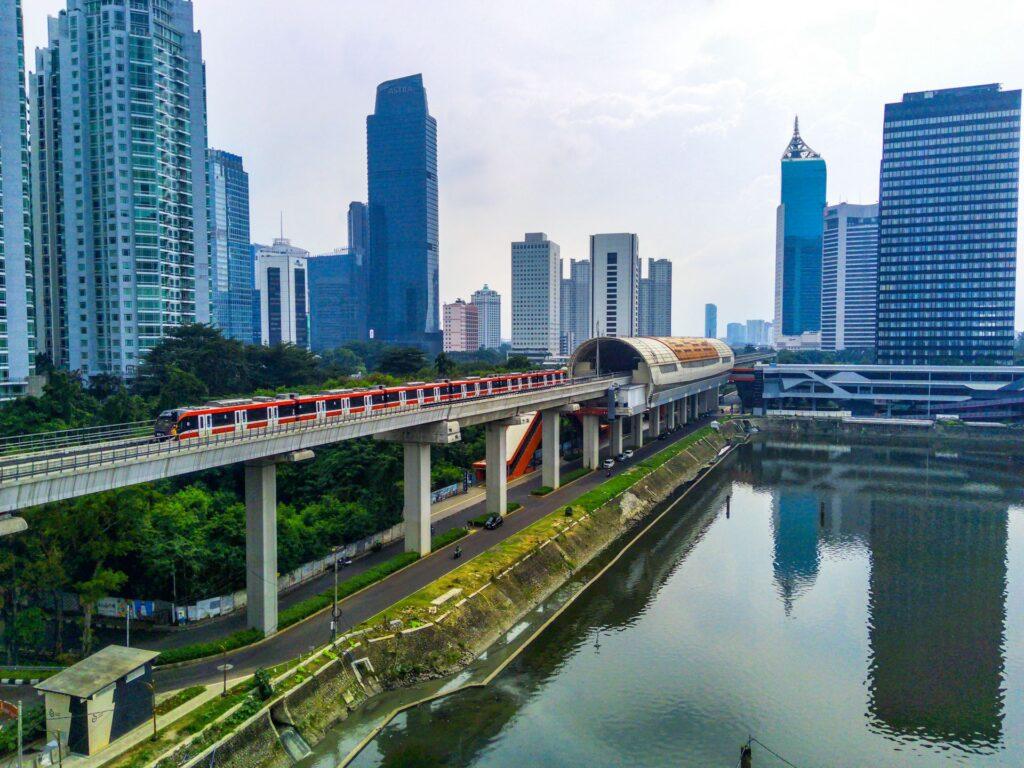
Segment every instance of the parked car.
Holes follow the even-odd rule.
[[[620,453],[615,456],[615,461],[620,462],[626,461],[625,460],[625,455],[624,453]]]
[[[624,451],[623,455],[625,460],[628,460],[634,457],[634,452],[632,449],[628,449]]]
[[[668,432],[663,432],[658,435],[657,439],[660,441],[666,440],[668,436]]]
[[[504,524],[504,518],[499,514],[491,514],[484,523],[484,528],[488,530],[493,530]]]
[[[602,465],[604,469],[609,470],[613,468],[615,464],[615,460],[612,458],[607,458],[603,461]]]

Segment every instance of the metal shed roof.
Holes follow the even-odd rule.
[[[160,653],[141,649],[134,649],[116,645],[110,645],[57,674],[38,683],[35,688],[42,691],[63,694],[83,699],[91,696],[155,658]]]

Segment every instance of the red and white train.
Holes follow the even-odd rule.
[[[408,406],[430,406],[455,401],[550,387],[565,383],[569,379],[566,369],[525,373],[511,373],[436,382],[411,382],[402,386],[365,389],[338,389],[311,395],[291,394],[247,399],[214,401],[203,406],[173,409],[162,412],[155,421],[154,434],[156,438],[182,440],[252,430],[305,421],[312,421]]]

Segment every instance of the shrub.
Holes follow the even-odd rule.
[[[269,674],[266,669],[260,668],[254,674],[254,679],[257,693],[260,699],[265,701],[271,698],[274,693],[273,685],[270,678]]]
[[[163,715],[176,709],[183,704],[201,694],[206,690],[205,686],[197,685],[183,689],[158,704],[155,709],[157,715]]]
[[[263,632],[257,629],[250,628],[236,632],[220,641],[197,643],[163,651],[156,659],[155,664],[162,665],[182,662],[215,655],[251,644],[263,638]]]
[[[532,490],[530,493],[535,496],[544,496],[551,493],[554,489],[549,486],[541,486]]]
[[[455,527],[433,538],[431,544],[431,550],[439,549],[451,543],[460,539],[468,534],[468,530],[463,527]]]
[[[486,521],[490,516],[490,514],[486,513],[481,515],[474,517],[467,521],[468,525],[475,527],[483,527]]]
[[[508,502],[506,509],[506,514],[511,513],[521,508],[523,506],[517,502]]]
[[[580,467],[562,474],[561,481],[563,485],[574,481],[590,473],[592,470],[582,467]]]

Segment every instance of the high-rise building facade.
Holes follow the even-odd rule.
[[[573,283],[571,279],[562,277],[560,281],[560,308],[559,331],[559,354],[568,355],[575,349],[575,338],[572,331]]]
[[[367,117],[367,159],[368,167],[370,327],[376,339],[419,347],[432,351],[440,349],[438,202],[436,122],[429,112],[421,74],[381,83],[377,88],[375,112]]]
[[[672,282],[672,263],[667,259],[649,259],[648,264],[648,277],[642,278],[640,283],[639,320],[639,334],[643,336],[666,337],[671,336],[671,304]]]
[[[726,324],[726,343],[732,346],[741,346],[747,343],[746,334],[746,328],[744,324],[736,322]]]
[[[708,302],[705,306],[704,332],[705,338],[717,339],[717,305]]]
[[[792,138],[781,159],[781,202],[777,209],[776,247],[775,328],[777,346],[797,345],[805,348],[820,345],[822,226],[823,211],[826,201],[826,164],[819,154],[810,148],[800,136],[797,120]]]
[[[212,322],[228,338],[250,343],[253,335],[252,308],[255,280],[250,245],[249,179],[240,156],[221,150],[209,149],[207,155],[208,209]]]
[[[1019,170],[1021,90],[1003,91],[997,84],[903,94],[903,100],[885,106],[880,184],[877,325],[877,359],[881,364],[928,364],[959,361],[1010,364],[1013,357]]]
[[[309,252],[291,245],[287,238],[276,238],[272,246],[258,248],[256,255],[256,280],[260,303],[260,340],[263,345],[273,345],[284,343],[309,348],[309,310],[308,267]]]
[[[341,347],[347,342],[365,340],[367,336],[364,296],[365,292],[363,258],[361,254],[349,248],[340,248],[326,254],[307,258],[309,306],[310,349],[317,354]]]
[[[639,298],[641,270],[637,235],[631,233],[594,234],[590,238],[591,274],[590,337],[611,336],[627,337],[639,335]]]
[[[36,317],[30,169],[29,163],[22,13],[20,0],[8,0],[0,5],[0,284],[2,288],[0,306],[0,400],[23,394],[29,376],[35,372],[36,334]]]
[[[562,281],[560,316],[560,346],[565,354],[571,354],[578,345],[590,338],[591,264],[589,259],[569,260],[569,278]]]
[[[828,351],[854,349],[869,350],[874,348],[876,329],[877,274],[878,256],[878,204],[862,205],[843,203],[826,208],[824,216],[822,271],[822,306],[821,349]]]
[[[474,292],[471,297],[472,304],[477,308],[479,324],[479,334],[478,338],[479,348],[488,349],[496,349],[501,346],[501,303],[500,294],[485,284],[482,288]]]
[[[368,209],[365,203],[355,201],[350,203],[347,216],[348,236],[348,247],[350,252],[366,256],[369,249],[369,224]]]
[[[746,343],[757,346],[762,346],[767,343],[766,328],[767,324],[765,320],[761,319],[747,319],[745,327],[745,334],[744,338]]]
[[[145,354],[174,326],[194,322],[209,323],[211,307],[207,217],[205,76],[200,34],[194,30],[190,0],[155,0],[139,3],[68,0],[67,8],[49,22],[49,47],[37,51],[36,71],[32,78],[35,217],[41,231],[36,261],[46,271],[39,279],[48,355],[69,369],[133,377]]]
[[[527,355],[532,359],[540,360],[559,353],[560,289],[561,273],[560,248],[543,233],[526,233],[523,241],[513,242],[511,246],[512,274],[512,348],[514,353]]]
[[[444,304],[443,309],[443,352],[474,352],[480,348],[479,337],[480,322],[478,307],[472,303],[467,303],[461,298],[452,303]]]

